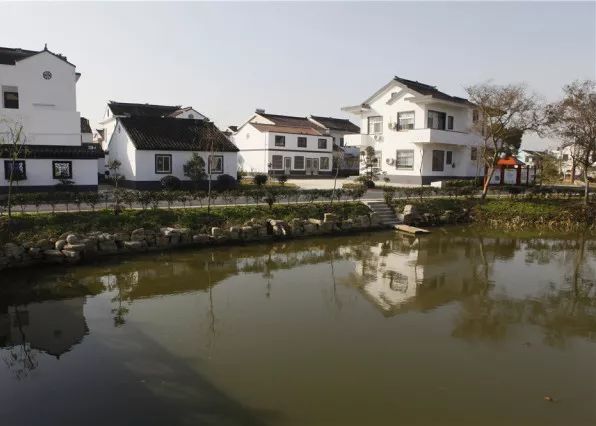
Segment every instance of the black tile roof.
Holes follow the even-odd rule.
[[[25,145],[21,152],[20,158],[27,159],[89,159],[100,158],[104,156],[102,149],[98,144],[90,143],[85,143],[80,145]],[[0,146],[0,158],[10,158],[10,146]]]
[[[225,152],[238,152],[238,148],[212,123],[202,120],[167,118],[135,117],[119,118],[120,123],[124,126],[137,150],[196,151],[210,151],[212,142],[214,151]]]
[[[360,128],[349,120],[330,117],[315,116],[311,115],[311,118],[322,125],[326,128],[330,130],[346,131],[353,133],[360,133]]]
[[[464,104],[471,104],[467,99],[458,97],[452,96],[440,91],[434,86],[423,83],[402,78],[395,76],[394,80],[419,93],[423,95],[429,95],[435,98],[452,102]]]
[[[92,133],[91,126],[90,128],[89,120],[83,117],[81,117],[80,120],[81,129],[81,133]]]
[[[15,65],[17,61],[24,59],[28,57],[33,56],[44,51],[46,51],[67,63],[73,65],[72,63],[68,62],[67,58],[63,55],[52,52],[47,49],[47,47],[40,51],[36,51],[18,48],[0,47],[0,64],[7,65]]]
[[[165,117],[181,109],[181,105],[174,106],[137,103],[127,103],[110,101],[108,105],[113,114],[117,116],[142,117]]]

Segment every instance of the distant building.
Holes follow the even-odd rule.
[[[6,192],[11,171],[18,177],[18,191],[43,191],[53,189],[55,185],[65,180],[72,181],[74,190],[97,190],[98,180],[97,159],[103,154],[97,145],[90,143],[90,129],[87,121],[80,116],[76,109],[76,84],[80,77],[74,65],[63,56],[52,52],[46,48],[39,51],[0,47],[0,87],[2,92],[0,102],[0,137],[8,138],[9,128],[22,125],[26,140],[26,148],[15,163],[8,161],[9,153],[6,145],[0,145],[0,158],[2,158],[2,170],[0,174],[0,192]]]

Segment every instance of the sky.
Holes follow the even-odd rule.
[[[305,116],[311,114],[357,119],[341,111],[341,107],[360,103],[396,75],[430,84],[452,95],[465,97],[465,86],[490,80],[498,84],[525,83],[548,102],[560,98],[562,86],[576,79],[596,79],[596,2],[523,2],[452,2],[392,3],[350,2],[311,3],[302,2],[134,3],[110,2],[106,3],[0,3],[0,46],[40,50],[47,42],[49,50],[66,55],[82,75],[77,85],[77,109],[95,125],[102,117],[108,100],[191,106],[211,119],[221,128],[241,124],[259,107],[271,113]],[[524,140],[524,147],[541,149],[546,143],[531,136]]]

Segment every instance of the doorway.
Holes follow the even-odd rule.
[[[291,172],[291,157],[284,157],[284,173],[285,175],[289,175]]]

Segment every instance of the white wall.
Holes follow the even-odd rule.
[[[115,127],[115,129],[108,145],[109,157],[107,161],[118,160],[121,164],[119,172],[127,180],[135,180],[136,172],[136,163],[135,150],[134,146],[130,140],[128,134],[119,122]]]
[[[19,95],[19,109],[5,109],[0,98],[0,117],[19,122],[23,125],[27,138],[27,144],[50,145],[77,145],[81,144],[80,116],[76,109],[76,82],[75,67],[47,52],[43,52],[17,62],[16,65],[0,65],[0,86],[17,86]],[[52,78],[48,80],[44,79],[42,75],[46,71],[52,72]]]
[[[63,159],[57,158],[55,159],[25,159],[26,171],[27,179],[14,184],[20,186],[52,186],[61,182],[57,179],[53,179],[52,161],[71,161],[73,177],[70,180],[74,181],[75,185],[98,185],[97,166],[97,159]],[[7,186],[9,182],[5,179],[4,168],[4,161],[7,159],[0,159],[1,163],[0,186]]]
[[[136,150],[135,154],[136,162],[136,170],[135,181],[158,181],[167,175],[175,176],[181,180],[186,181],[191,180],[184,175],[183,165],[191,159],[193,152],[185,151],[154,151]],[[215,152],[214,155],[223,155],[224,159],[224,169],[222,174],[226,174],[236,178],[237,170],[237,152]],[[164,174],[155,173],[155,154],[167,154],[172,155],[172,173]],[[206,165],[209,152],[197,152],[204,160]],[[213,173],[211,179],[216,180],[221,174]]]
[[[247,123],[239,129],[237,133],[232,136],[232,142],[241,150],[238,154],[238,168],[246,172],[253,173],[267,173],[267,165],[269,161],[267,153],[267,133],[259,131],[252,124]]]

